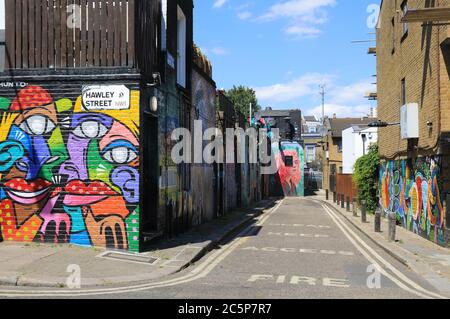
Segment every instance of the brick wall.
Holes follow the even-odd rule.
[[[443,245],[448,245],[448,231],[445,226],[447,194],[450,188],[450,170],[448,166],[448,144],[440,142],[440,138],[450,132],[450,87],[449,76],[450,64],[449,35],[450,29],[445,25],[425,26],[421,23],[408,23],[408,33],[404,34],[403,25],[400,21],[402,15],[400,7],[402,0],[383,1],[380,16],[380,23],[377,36],[378,116],[380,120],[388,122],[399,122],[402,102],[402,78],[406,83],[406,103],[419,103],[419,140],[409,142],[400,138],[400,126],[395,126],[379,129],[380,155],[383,160],[380,190],[382,207],[397,212],[399,218],[405,227],[431,240]],[[418,192],[410,193],[411,188],[422,188],[421,181],[427,180],[436,186],[428,190],[430,198],[437,199],[430,202],[425,199],[419,203],[425,206],[412,208],[408,200],[415,194],[419,196]],[[400,187],[400,193],[405,193],[398,199],[393,193],[395,184],[400,181],[388,177],[394,173],[394,177],[406,175]],[[420,0],[408,0],[409,9],[423,9],[428,2]],[[435,1],[435,6],[444,7],[450,5],[450,0]],[[432,123],[432,130],[428,127],[427,123]]]
[[[378,116],[382,121],[393,122],[400,122],[400,107],[402,103],[401,82],[404,78],[406,82],[406,103],[419,103],[420,137],[418,143],[419,155],[428,155],[437,151],[437,143],[441,130],[450,130],[450,109],[448,72],[444,60],[444,55],[440,45],[447,36],[447,26],[422,27],[421,23],[408,23],[408,33],[404,35],[402,22],[400,22],[401,14],[395,11],[400,10],[401,1],[384,1],[380,15],[380,27],[377,32],[377,65],[378,87]],[[380,130],[380,150],[381,156],[390,159],[407,155],[408,148],[407,141],[400,138],[400,126],[393,126]],[[424,8],[425,2],[421,0],[409,0],[408,8]],[[448,5],[449,0],[438,1],[440,6]],[[427,126],[427,122],[433,123],[433,128],[430,132]],[[441,101],[441,111],[438,110]]]
[[[324,164],[323,169],[323,189],[330,190],[330,185],[329,180],[331,172],[331,166],[334,165],[336,166],[336,173],[340,173],[342,166],[342,153],[339,149],[338,144],[338,140],[341,138],[333,138],[330,132],[325,138],[325,150],[323,153]],[[327,160],[326,153],[327,149],[329,153],[329,157]]]
[[[0,168],[1,187],[0,192],[0,223],[3,240],[7,241],[65,243],[87,246],[95,246],[139,251],[139,189],[140,177],[139,166],[140,94],[138,82],[123,80],[107,81],[81,80],[62,81],[58,78],[33,82],[16,78],[14,82],[0,82],[0,152],[3,159]]]

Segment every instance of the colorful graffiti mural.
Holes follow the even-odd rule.
[[[271,178],[270,188],[272,189],[271,194],[277,193],[276,189],[281,187],[284,196],[304,196],[304,152],[302,148],[298,143],[292,142],[282,142],[281,144],[275,143],[272,144],[272,151],[275,157],[278,173]]]
[[[0,223],[3,240],[8,241],[59,243],[67,243],[85,246],[96,246],[137,251],[139,244],[139,91],[130,91],[124,86],[106,86],[84,87],[81,95],[73,101],[67,98],[56,100],[45,88],[38,86],[27,86],[19,91],[16,97],[11,100],[4,97],[0,98],[1,121],[0,126]]]
[[[441,192],[442,188],[440,177],[441,163],[441,157],[427,157],[418,159],[413,162],[404,160],[400,161],[390,161],[382,163],[379,174],[380,184],[380,204],[385,212],[396,212],[398,220],[405,228],[440,245],[445,245],[445,238],[443,229],[444,225],[444,220],[443,197]]]

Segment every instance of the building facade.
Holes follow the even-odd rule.
[[[2,155],[9,158],[1,168],[2,189],[0,195],[3,210],[0,220],[2,239],[6,241],[65,243],[138,251],[142,250],[145,242],[163,234],[171,235],[189,227],[189,221],[183,208],[183,183],[185,171],[170,160],[170,153],[174,143],[170,138],[172,129],[186,124],[183,117],[190,105],[190,85],[192,41],[192,1],[125,1],[106,2],[100,1],[80,2],[79,7],[69,8],[63,0],[50,5],[46,2],[21,2],[6,0],[5,10],[7,18],[5,31],[6,47],[5,71],[0,74],[1,124],[0,128]]]
[[[342,136],[343,173],[344,174],[354,174],[354,166],[357,160],[368,153],[370,146],[378,142],[378,129],[376,128],[361,127],[355,125],[343,131]]]
[[[410,13],[425,16],[429,8],[439,9],[450,5],[449,1],[430,1],[411,0],[407,1],[382,1],[379,22],[377,29],[377,63],[379,114],[380,120],[390,123],[399,123],[379,130],[380,152],[382,160],[380,174],[380,204],[385,212],[395,212],[399,223],[409,230],[438,244],[445,246],[449,245],[448,193],[450,185],[449,165],[450,99],[449,73],[450,67],[450,30],[447,24],[440,24],[429,17],[430,21],[402,23]]]
[[[323,133],[323,126],[320,120],[319,120],[314,116],[304,116],[302,120],[302,136],[305,152],[305,161],[308,167],[314,170],[322,170],[322,164],[321,166],[323,160],[322,155],[322,149],[320,144],[318,144],[322,141]]]
[[[343,142],[342,137],[343,131],[355,125],[366,125],[376,120],[372,118],[339,118],[335,117],[331,118],[325,117],[324,128],[325,133],[322,144],[323,158],[324,158],[323,165],[323,189],[331,193],[336,193],[336,182],[338,174],[343,174]]]

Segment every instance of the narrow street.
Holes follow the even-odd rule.
[[[211,252],[195,264],[174,276],[166,278],[159,282],[131,287],[119,287],[110,289],[68,292],[64,297],[121,298],[267,298],[307,299],[322,298],[416,298],[439,297],[427,282],[395,260],[368,240],[337,213],[318,200],[311,198],[288,198],[283,200],[268,213],[260,216],[257,223],[247,228],[217,249]],[[381,275],[378,286],[375,262],[387,272]],[[33,297],[49,296],[58,297],[57,293],[41,291],[41,294]],[[21,288],[21,292],[27,291]]]

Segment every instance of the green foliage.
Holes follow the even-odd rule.
[[[226,96],[231,100],[235,107],[235,111],[239,111],[249,118],[250,103],[252,103],[253,112],[257,112],[262,108],[258,105],[258,101],[256,96],[256,92],[251,88],[244,86],[232,86],[234,87],[226,92]]]
[[[374,213],[378,205],[377,198],[378,179],[377,174],[379,167],[380,161],[378,145],[376,144],[370,146],[368,154],[358,159],[354,167],[354,173],[353,178],[358,188],[358,195],[360,200],[366,200],[367,211]]]

